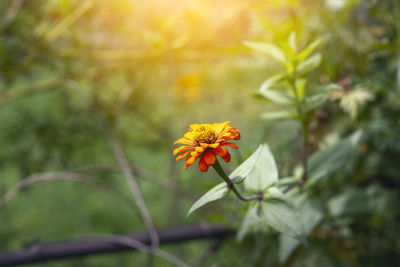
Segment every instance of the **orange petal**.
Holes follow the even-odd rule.
[[[221,144],[224,145],[232,147],[236,149],[240,148],[238,147],[239,146],[235,144],[230,142],[226,142],[226,143]]]
[[[218,147],[213,149],[212,151],[215,155],[219,156],[224,157],[228,152],[227,148],[223,147],[224,146],[220,146]]]
[[[235,136],[233,140],[239,140],[241,137],[240,132],[236,132]]]
[[[200,171],[205,172],[207,171],[209,166],[207,164],[205,161],[204,157],[202,157],[199,162],[199,167]]]
[[[191,155],[188,156],[185,163],[185,170],[187,170],[187,168],[195,162],[197,158],[197,155],[195,156],[192,155],[192,152]]]
[[[229,152],[227,152],[227,153],[223,158],[225,162],[229,162],[231,160],[231,156]]]
[[[190,154],[193,156],[197,158],[200,154],[200,153],[196,151],[192,151]]]
[[[230,131],[225,133],[220,136],[218,141],[223,142],[230,140],[239,140],[240,138],[240,133],[235,131]]]
[[[181,146],[179,147],[175,149],[174,148],[173,154],[174,156],[178,153],[185,150],[189,150],[193,148],[189,146]]]
[[[176,161],[178,161],[186,156],[190,151],[185,151],[187,152],[184,152],[178,155],[176,159]]]
[[[201,159],[205,159],[204,160],[207,165],[214,165],[215,163],[215,159],[216,161],[215,155],[209,151],[205,152]]]

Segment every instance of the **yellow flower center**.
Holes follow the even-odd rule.
[[[212,127],[207,125],[202,125],[197,127],[192,131],[194,138],[194,139],[198,144],[202,143],[213,144],[217,139],[217,137]]]

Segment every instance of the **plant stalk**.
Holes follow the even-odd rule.
[[[308,142],[308,125],[307,120],[304,116],[301,106],[300,100],[296,89],[295,78],[293,80],[291,77],[290,82],[290,86],[291,86],[295,96],[295,105],[298,115],[298,119],[301,125],[301,127],[303,138],[303,143],[302,164],[304,169],[304,173],[302,178],[299,183],[301,185],[305,183],[307,179],[308,175],[308,154],[307,150]]]
[[[263,196],[262,191],[260,194],[247,197],[242,196],[240,192],[237,189],[234,184],[231,180],[226,174],[224,170],[222,168],[217,158],[216,159],[215,163],[213,166],[214,169],[225,182],[227,185],[234,193],[240,200],[244,201],[261,200],[263,199]]]

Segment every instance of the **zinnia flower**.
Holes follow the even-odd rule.
[[[238,149],[237,145],[227,141],[240,139],[240,134],[239,130],[231,126],[231,121],[221,123],[205,124],[192,124],[186,134],[181,138],[174,142],[174,144],[183,144],[172,152],[174,156],[178,154],[176,161],[180,160],[189,154],[189,155],[186,159],[185,166],[185,170],[196,161],[198,157],[200,157],[199,164],[199,169],[204,172],[208,170],[209,166],[214,165],[216,160],[215,156],[219,156],[223,158],[225,162],[229,162],[231,157],[230,154],[225,146],[229,146]]]

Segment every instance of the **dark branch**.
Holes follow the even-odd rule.
[[[131,247],[113,242],[105,237],[94,237],[90,238],[85,238],[49,244],[37,242],[24,249],[13,251],[0,253],[0,266],[9,266],[39,262],[57,259],[61,259],[107,253],[130,250],[136,250]],[[159,230],[158,233],[160,240],[160,244],[170,244],[202,239],[211,239],[209,238],[221,239],[225,238],[235,233],[234,230],[219,226],[204,224],[198,224],[194,225]],[[148,233],[136,233],[136,234],[124,236],[135,240],[146,245],[151,245],[150,239]]]

